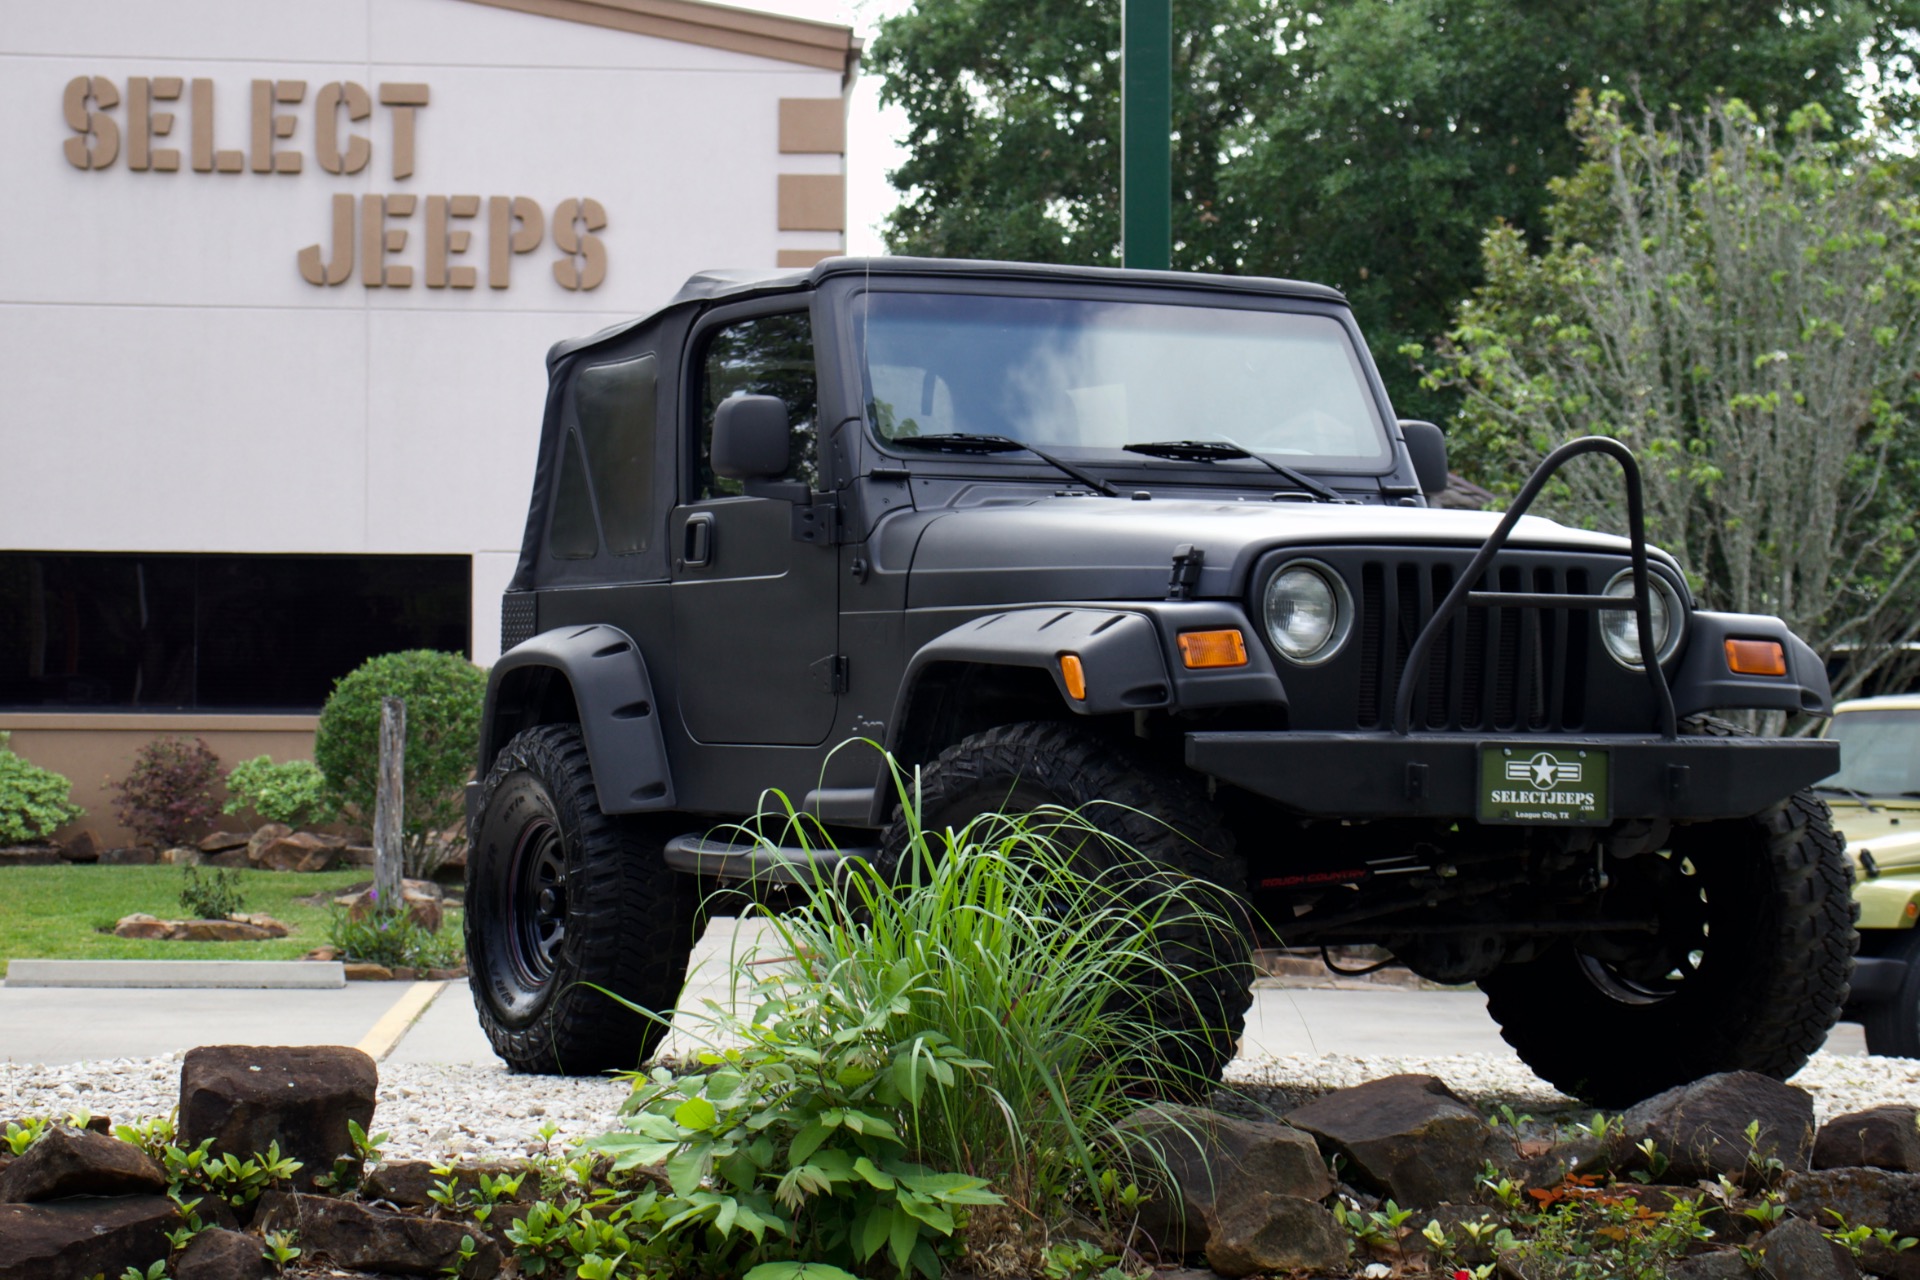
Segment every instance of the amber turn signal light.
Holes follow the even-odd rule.
[[[1059,665],[1063,681],[1070,696],[1076,700],[1085,700],[1087,692],[1085,674],[1081,660],[1077,654],[1060,654]]]
[[[1248,658],[1243,635],[1239,629],[1218,630],[1185,633],[1178,636],[1177,641],[1185,666],[1190,669],[1237,667],[1247,665]]]
[[[1732,673],[1771,676],[1785,676],[1787,672],[1783,646],[1776,641],[1730,639],[1725,640],[1725,654],[1728,667]]]

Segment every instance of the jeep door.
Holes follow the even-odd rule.
[[[736,395],[774,395],[787,404],[793,448],[786,483],[822,490],[817,377],[810,314],[789,300],[725,308],[702,320],[691,336],[685,379],[685,419],[693,436],[683,483],[686,500],[671,515],[673,630],[678,658],[680,711],[689,736],[700,743],[811,746],[823,743],[833,728],[837,701],[838,556],[828,540],[802,541],[795,537],[795,503],[778,497],[749,496],[740,482],[715,475],[710,464],[714,414],[721,401]]]

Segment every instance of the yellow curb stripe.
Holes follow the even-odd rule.
[[[411,1026],[426,1010],[447,984],[439,981],[415,981],[380,1018],[356,1047],[377,1061],[389,1054]]]

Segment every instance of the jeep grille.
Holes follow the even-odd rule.
[[[1414,702],[1414,727],[1432,730],[1575,731],[1585,726],[1590,628],[1587,617],[1564,610],[1471,608],[1461,611],[1433,649]],[[1464,564],[1367,558],[1358,565],[1358,642],[1360,667],[1355,716],[1360,728],[1380,728],[1392,715],[1392,700],[1411,645]],[[1478,589],[1584,594],[1593,590],[1588,569],[1566,565],[1565,560],[1516,554],[1501,557]]]

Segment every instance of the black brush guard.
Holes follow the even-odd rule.
[[[1395,689],[1391,731],[1196,732],[1186,735],[1186,761],[1191,768],[1274,800],[1298,813],[1331,818],[1475,818],[1481,749],[1490,746],[1602,748],[1610,757],[1611,821],[1642,818],[1722,819],[1751,815],[1832,773],[1839,765],[1838,744],[1814,739],[1681,737],[1672,692],[1659,660],[1642,660],[1657,734],[1417,733],[1411,729],[1416,685],[1437,639],[1463,608],[1521,608],[1584,611],[1633,610],[1642,655],[1658,658],[1652,628],[1642,480],[1632,452],[1616,439],[1588,437],[1563,444],[1542,461],[1410,646]],[[1631,598],[1475,589],[1519,521],[1553,475],[1570,460],[1588,453],[1606,454],[1620,464],[1626,490],[1633,592]]]

